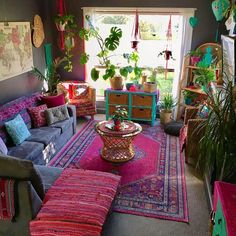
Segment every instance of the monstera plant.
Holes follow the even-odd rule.
[[[88,23],[89,27],[85,29],[86,28],[82,28],[79,33],[80,37],[85,40],[90,40],[88,39],[94,38],[96,39],[100,49],[100,51],[97,55],[100,65],[104,67],[105,68],[105,72],[102,77],[105,81],[106,80],[115,76],[116,72],[116,67],[115,65],[111,63],[110,59],[113,55],[114,51],[118,48],[122,35],[122,31],[121,29],[117,27],[113,27],[110,29],[110,33],[105,39],[100,35],[99,30],[100,29],[95,28],[91,22],[89,16],[85,16]],[[100,72],[97,68],[96,66],[92,68],[91,73],[91,77],[94,81],[98,80],[100,76]],[[89,55],[85,53],[80,57],[80,62],[81,64],[85,64],[87,63],[89,59]]]

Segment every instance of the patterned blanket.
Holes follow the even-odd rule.
[[[63,235],[84,235],[88,236],[91,235],[95,236],[100,234],[108,212],[115,196],[118,185],[120,180],[119,176],[113,174],[102,172],[68,168],[64,170],[60,177],[56,181],[47,193],[42,207],[35,220],[30,222],[30,231],[32,236],[42,235],[48,235],[52,233],[58,236]]]
[[[12,220],[15,215],[14,196],[14,187],[15,181],[11,179],[4,178],[0,178],[0,219],[3,220]]]

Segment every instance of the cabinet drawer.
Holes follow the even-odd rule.
[[[128,94],[111,93],[110,93],[108,95],[108,103],[111,104],[124,105],[128,105]]]
[[[146,108],[132,108],[132,118],[147,119],[151,119],[152,115],[152,109]]]
[[[132,95],[132,105],[135,106],[152,106],[152,98],[153,98],[152,96],[138,95]]]

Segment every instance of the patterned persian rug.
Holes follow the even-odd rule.
[[[121,176],[121,184],[116,197],[113,210],[119,212],[157,218],[172,220],[177,221],[188,222],[188,215],[186,189],[184,170],[184,160],[180,153],[179,138],[165,134],[160,124],[153,127],[146,125],[142,125],[143,131],[134,140],[136,155],[130,162],[115,164],[104,161],[100,156],[100,152],[103,144],[99,136],[94,129],[94,125],[99,121],[89,121],[80,132],[76,134],[58,154],[53,158],[49,164],[51,166],[61,167],[80,168],[114,173]]]

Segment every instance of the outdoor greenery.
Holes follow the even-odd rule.
[[[108,16],[104,17],[102,21],[100,21],[104,24],[114,24],[112,25],[121,24],[126,24],[128,21],[128,17],[121,15],[115,15],[113,16]]]
[[[216,180],[229,180],[235,172],[236,164],[236,121],[236,97],[233,92],[232,82],[228,81],[220,92],[216,94],[213,94],[208,91],[208,97],[207,104],[209,111],[208,118],[201,123],[198,128],[198,131],[203,130],[205,131],[203,136],[200,142],[200,157],[198,162],[198,166],[200,170],[204,171],[213,168],[216,174]]]

